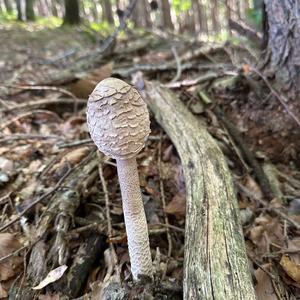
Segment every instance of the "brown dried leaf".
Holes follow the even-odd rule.
[[[14,256],[13,256],[9,258],[0,263],[0,281],[4,281],[9,279],[15,276],[17,273],[19,267],[22,262],[22,258]],[[18,240],[13,234],[7,233],[1,233],[0,236],[0,257],[3,257],[8,255],[15,251],[21,247],[21,245]]]
[[[185,216],[186,208],[186,198],[184,194],[179,194],[176,194],[171,201],[172,202],[169,202],[165,209],[165,211],[166,213],[175,215],[177,218],[181,218]]]
[[[255,225],[250,231],[250,238],[254,244],[258,246],[258,251],[261,253],[265,253],[268,249],[270,243],[278,245],[283,245],[284,238],[282,226],[277,218],[273,218],[268,215],[264,215],[266,216],[261,216],[255,219]]]
[[[86,156],[90,151],[88,147],[80,147],[69,152],[63,156],[60,162],[56,164],[52,167],[51,172],[52,173],[54,174],[55,178],[59,178],[63,176],[67,171],[69,165],[73,166],[80,162],[80,161],[86,157]]]
[[[262,269],[258,268],[255,272],[255,276],[257,281],[257,285],[255,287],[256,294],[257,298],[257,300],[278,300],[278,298],[273,287],[272,282],[268,274],[265,273]],[[264,269],[268,270],[270,265],[266,264],[267,265],[263,265]]]
[[[251,176],[247,175],[245,179],[245,180],[244,184],[246,188],[252,192],[256,197],[261,198],[263,197],[263,194],[260,187],[257,183]]]
[[[0,284],[0,299],[5,298],[9,297],[8,296],[8,293],[6,289],[3,287],[1,283]]]
[[[89,153],[90,149],[87,147],[81,147],[69,152],[63,157],[62,161],[66,161],[71,164],[74,165],[78,163]]]
[[[69,85],[69,89],[73,94],[79,98],[82,98],[86,99],[91,93],[98,82],[106,78],[111,76],[113,68],[113,63],[111,62],[106,64],[98,69],[94,70],[93,72],[86,77],[81,79],[76,82]]]
[[[300,265],[296,263],[287,255],[283,255],[280,261],[280,264],[287,274],[295,281],[299,284],[300,284]]]

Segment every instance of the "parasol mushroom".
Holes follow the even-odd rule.
[[[150,127],[149,114],[145,103],[137,90],[120,79],[114,78],[108,78],[98,83],[88,100],[87,115],[87,121],[91,137],[98,148],[103,153],[116,159],[118,175],[120,184],[125,222],[132,273],[136,281],[141,274],[152,278],[153,271],[146,218],[140,189],[136,158],[137,155],[144,146],[145,140],[148,136],[150,132]]]

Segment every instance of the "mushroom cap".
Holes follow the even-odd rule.
[[[144,147],[145,141],[150,132],[150,124],[149,115],[146,104],[136,89],[122,80],[115,78],[107,78],[98,83],[89,98],[87,108],[87,122],[91,137],[98,148],[103,153],[116,159],[129,159],[135,157],[140,151]]]

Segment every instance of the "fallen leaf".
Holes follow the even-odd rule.
[[[282,226],[278,218],[273,218],[268,215],[262,215],[255,219],[254,225],[250,230],[250,239],[254,244],[258,246],[257,251],[262,254],[268,251],[270,244],[274,244],[279,246],[283,246],[284,240],[284,235]]]
[[[245,187],[253,193],[258,198],[263,198],[263,194],[260,187],[257,183],[251,176],[247,175],[245,178],[245,182],[244,183]]]
[[[81,147],[67,153],[63,158],[62,161],[66,161],[71,164],[73,165],[80,162],[90,151],[91,150],[87,147]]]
[[[5,298],[9,297],[8,296],[8,291],[7,293],[6,289],[3,288],[1,282],[0,284],[0,299]]]
[[[184,194],[179,194],[176,194],[171,201],[172,202],[169,202],[165,209],[165,212],[168,214],[172,214],[179,218],[183,217],[185,216],[186,208],[186,198]]]
[[[300,265],[296,263],[287,255],[283,255],[280,261],[280,264],[287,274],[295,281],[299,284],[300,284]]]
[[[106,64],[98,69],[94,70],[94,71],[84,78],[80,79],[74,83],[73,83],[69,85],[69,89],[73,94],[79,98],[87,99],[92,91],[99,81],[111,76],[113,68],[113,63],[111,62]]]
[[[11,257],[7,259],[0,263],[0,281],[4,281],[9,279],[15,276],[18,272],[20,266],[21,266],[22,262],[22,258],[17,256],[11,256]],[[0,236],[0,258],[1,258],[8,255],[12,253],[18,249],[21,248],[21,245],[17,238],[12,234],[8,233],[1,233]]]
[[[261,269],[259,267],[255,272],[255,276],[257,281],[257,285],[255,287],[256,294],[257,298],[257,300],[278,300],[278,298],[273,287],[273,285],[269,275]],[[267,264],[262,266],[265,269],[269,271],[270,264]]]
[[[49,272],[47,276],[35,287],[34,287],[31,289],[37,290],[41,289],[48,285],[49,284],[54,282],[58,280],[62,277],[64,273],[67,269],[68,267],[65,265],[63,265]]]

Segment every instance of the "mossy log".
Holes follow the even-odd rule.
[[[183,286],[184,292],[184,299],[249,300],[256,299],[249,268],[239,216],[236,197],[230,172],[225,159],[218,145],[196,118],[188,110],[175,94],[168,89],[153,83],[147,83],[144,93],[146,102],[154,114],[157,121],[163,127],[175,146],[181,159],[184,170],[187,196],[185,239],[184,278]]]

